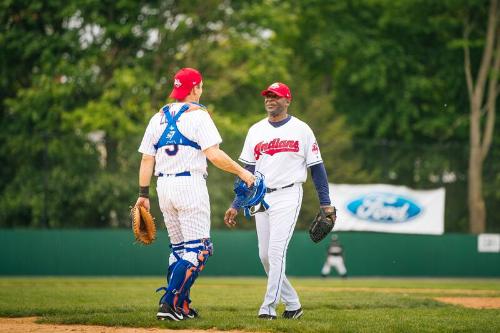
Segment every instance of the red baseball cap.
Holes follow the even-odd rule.
[[[292,96],[290,90],[288,86],[284,84],[279,82],[274,82],[276,83],[271,84],[267,89],[262,91],[261,94],[262,96],[266,96],[267,94],[271,92],[281,97],[284,97],[291,100]]]
[[[174,79],[174,83],[172,91],[169,96],[169,97],[173,98],[177,100],[181,100],[188,96],[194,86],[198,85],[202,80],[202,76],[200,72],[195,69],[191,68],[182,68],[175,74]]]

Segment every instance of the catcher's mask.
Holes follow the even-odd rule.
[[[235,204],[239,207],[243,207],[245,217],[249,218],[259,212],[267,210],[270,206],[265,202],[264,197],[266,193],[266,186],[264,182],[264,175],[259,172],[255,172],[256,179],[254,185],[248,187],[246,183],[239,178],[235,181],[234,186],[234,191],[236,195]]]

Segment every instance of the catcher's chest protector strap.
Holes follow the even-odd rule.
[[[262,198],[261,202],[253,206],[249,207],[244,207],[244,216],[248,219],[250,219],[250,217],[255,215],[257,213],[266,211],[270,207],[268,203],[263,199]]]
[[[164,146],[169,145],[183,145],[192,147],[201,151],[201,147],[195,142],[189,139],[182,134],[179,130],[177,126],[177,121],[183,113],[187,111],[190,107],[189,104],[184,104],[174,117],[170,112],[170,105],[167,105],[162,108],[162,112],[163,112],[167,120],[167,125],[157,144],[154,145],[155,149],[158,149]]]

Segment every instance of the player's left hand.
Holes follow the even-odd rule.
[[[330,205],[323,205],[325,206],[320,206],[320,209],[323,209],[325,213],[331,213],[335,212],[335,207]]]
[[[137,206],[141,206],[145,207],[149,212],[150,208],[150,203],[149,198],[141,197],[140,196],[137,200],[135,205]]]
[[[227,227],[232,228],[236,226],[236,219],[235,219],[238,213],[238,211],[234,208],[230,207],[225,213],[224,219],[224,223],[225,223]]]
[[[317,243],[326,237],[330,233],[333,228],[335,224],[336,218],[336,210],[334,206],[331,206],[321,206],[319,212],[314,219],[311,224],[309,229],[309,233],[310,237],[313,242]]]

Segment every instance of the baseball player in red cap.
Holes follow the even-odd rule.
[[[295,117],[288,114],[288,108],[292,100],[292,95],[288,86],[276,81],[261,93],[264,97],[264,104],[268,117],[253,125],[248,132],[239,160],[245,164],[245,168],[253,172],[259,172],[264,175],[267,188],[265,199],[270,207],[265,211],[256,213],[255,218],[258,240],[259,256],[268,278],[266,295],[257,315],[262,319],[277,319],[276,308],[281,300],[285,305],[285,310],[281,317],[288,319],[296,319],[302,316],[303,310],[297,293],[285,275],[286,253],[299,214],[303,194],[302,185],[307,179],[307,168],[311,168],[311,173],[321,206],[327,211],[335,210],[331,205],[327,175],[315,137],[311,129],[307,124]],[[234,203],[225,213],[224,222],[229,227],[235,227],[238,208]]]
[[[198,316],[197,312],[190,307],[189,290],[212,252],[212,244],[210,238],[210,203],[206,184],[207,172],[207,157],[216,167],[239,176],[249,186],[254,183],[255,177],[218,148],[222,139],[206,108],[199,103],[203,88],[202,76],[196,69],[184,68],[175,73],[173,88],[170,96],[175,102],[164,106],[151,118],[138,151],[143,154],[139,173],[140,193],[136,203],[150,209],[149,186],[153,174],[158,177],[157,188],[159,203],[170,240],[172,252],[169,258],[169,264],[167,278],[168,286],[157,289],[166,291],[161,298],[157,318],[177,321]]]

